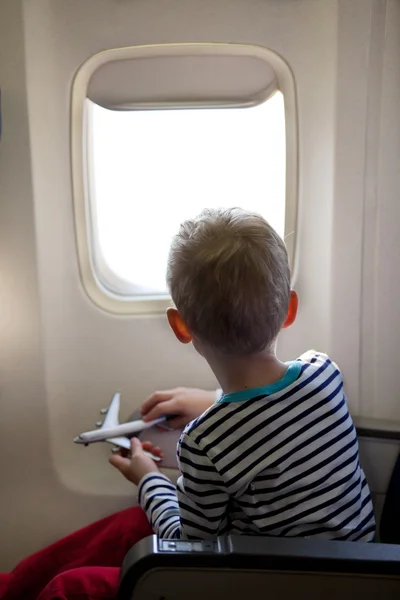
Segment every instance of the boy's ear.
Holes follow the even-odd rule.
[[[192,336],[186,324],[183,320],[177,309],[171,307],[167,309],[167,316],[169,324],[175,335],[178,340],[182,343],[187,344],[192,341]]]
[[[282,328],[286,328],[292,325],[296,318],[298,307],[298,298],[297,293],[293,290],[291,290],[290,297],[289,306],[287,316]]]

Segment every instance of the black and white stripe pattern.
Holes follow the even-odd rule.
[[[181,474],[176,487],[163,475],[151,474],[142,479],[139,488],[139,499],[156,533],[163,538],[209,538],[226,532],[244,534],[333,539],[360,541],[372,541],[375,533],[375,521],[369,489],[359,462],[356,432],[349,414],[340,371],[326,355],[312,351],[300,357],[302,371],[296,381],[278,393],[260,396],[245,401],[217,403],[186,428],[178,445],[178,458]]]

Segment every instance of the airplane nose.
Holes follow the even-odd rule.
[[[78,436],[76,437],[72,440],[76,443],[82,443],[82,441],[80,437],[81,436]]]

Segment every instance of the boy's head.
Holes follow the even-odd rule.
[[[177,338],[184,342],[194,341],[199,346],[212,348],[215,352],[237,356],[258,353],[270,347],[285,324],[289,326],[288,317],[289,306],[295,301],[290,321],[294,320],[297,304],[290,287],[290,273],[286,248],[282,240],[270,225],[260,215],[237,208],[227,209],[206,209],[196,218],[184,222],[173,239],[168,260],[167,281],[177,311],[170,310],[168,317]]]

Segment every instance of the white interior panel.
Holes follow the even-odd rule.
[[[75,72],[88,58],[103,50],[134,45],[189,42],[230,42],[266,46],[284,58],[294,74],[298,99],[300,193],[296,245],[298,259],[295,280],[301,304],[297,323],[283,334],[278,348],[284,360],[313,347],[329,352],[342,367],[353,413],[400,420],[397,345],[400,322],[398,270],[399,175],[400,7],[397,0],[217,0],[122,2],[114,0],[2,0],[0,7],[0,64],[3,112],[3,135],[0,145],[0,344],[1,416],[0,569],[10,568],[22,556],[80,526],[134,501],[133,489],[106,463],[109,447],[95,446],[86,449],[73,445],[72,438],[97,420],[97,412],[119,388],[125,417],[154,389],[182,385],[209,387],[217,385],[205,362],[191,350],[175,341],[163,316],[113,316],[97,308],[86,295],[80,282],[74,227],[70,155],[70,91]]]
[[[373,415],[391,419],[395,418],[399,419],[400,411],[399,356],[398,352],[400,325],[400,282],[399,275],[400,253],[399,233],[400,213],[400,120],[399,116],[400,96],[400,71],[399,67],[400,47],[400,2],[392,1],[388,3],[385,36],[386,43],[383,56],[381,111],[381,143],[378,170],[379,174],[377,195],[378,203],[374,244],[376,249],[374,270],[376,274],[375,287],[375,333],[373,341],[376,353],[373,407]]]
[[[39,269],[41,288],[48,413],[51,425],[50,440],[57,475],[65,486],[77,493],[110,495],[129,490],[103,461],[108,450],[101,448],[82,449],[71,444],[71,437],[96,419],[96,412],[117,388],[122,391],[122,405],[128,413],[155,388],[164,388],[179,384],[214,386],[215,382],[206,365],[192,350],[178,344],[171,334],[164,317],[116,318],[99,311],[84,295],[79,280],[74,234],[70,177],[68,99],[71,82],[78,67],[90,56],[105,47],[146,43],[155,38],[170,42],[184,35],[182,41],[193,39],[241,42],[250,37],[255,44],[266,45],[285,57],[294,72],[298,86],[300,132],[304,128],[307,132],[300,143],[300,157],[304,172],[302,186],[302,214],[300,218],[300,240],[298,288],[302,304],[298,324],[282,339],[281,350],[285,359],[309,346],[327,347],[329,343],[330,236],[329,223],[332,207],[332,196],[335,59],[335,4],[300,3],[295,10],[293,4],[275,15],[267,11],[269,4],[253,6],[253,10],[262,10],[258,19],[249,17],[249,4],[238,4],[240,26],[233,38],[228,27],[230,10],[223,26],[211,23],[203,4],[191,3],[192,18],[186,22],[181,11],[179,20],[151,19],[151,4],[119,4],[98,1],[84,5],[53,2],[46,20],[32,4],[26,4],[26,29],[29,109],[31,113],[31,136]],[[312,141],[319,143],[321,136],[332,141],[322,152],[313,152]],[[81,33],[86,27],[91,30],[95,24],[102,41],[101,45],[92,38]],[[303,31],[285,40],[282,31],[298,29],[299,20]],[[51,173],[58,185],[55,202],[52,183],[45,173]],[[315,25],[316,14],[320,11],[325,32]],[[131,21],[142,23],[136,35],[132,33]],[[305,48],[303,41],[306,31],[314,43]],[[51,53],[47,50],[53,39],[58,40]],[[56,84],[47,90],[45,82],[53,80]],[[315,78],[321,83],[315,95]],[[110,17],[115,20],[113,27],[108,26]],[[307,175],[307,168],[314,174],[312,178]],[[316,160],[320,168],[311,167]]]

